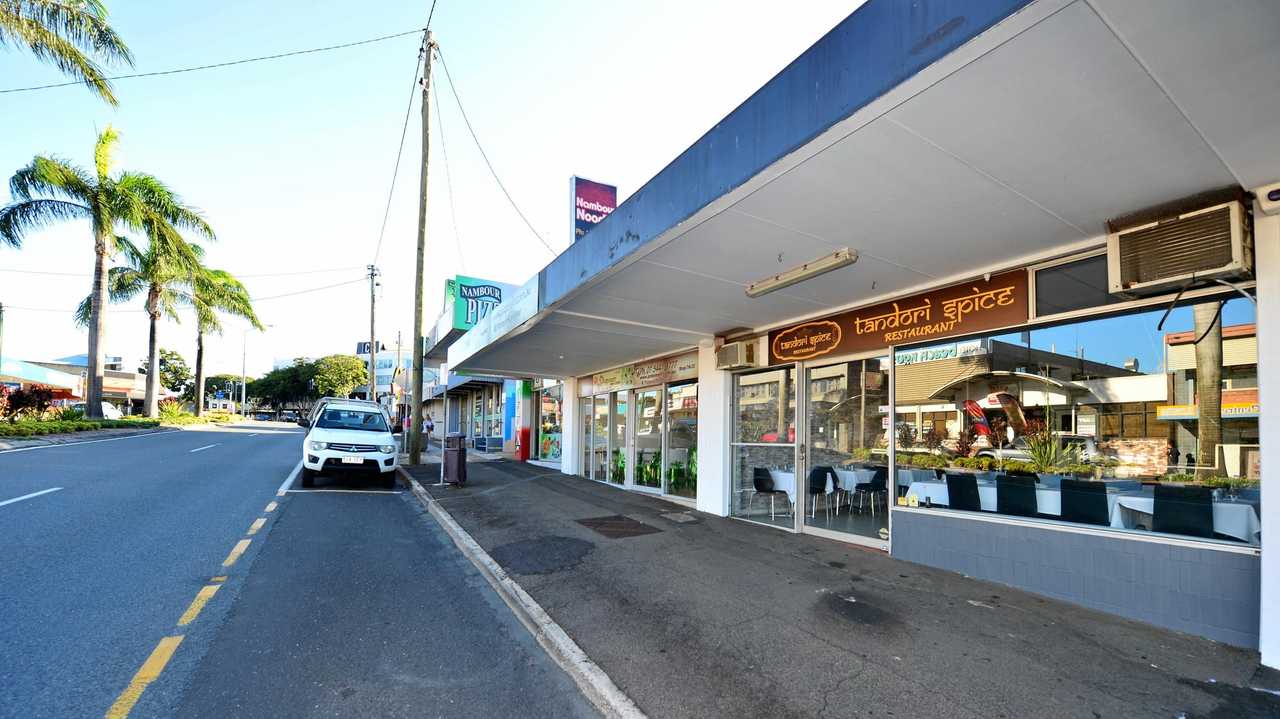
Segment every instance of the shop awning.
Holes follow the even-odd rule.
[[[1280,77],[1280,3],[1222,3],[1152,0],[998,2],[994,0],[869,0],[690,147],[539,273],[539,301],[529,316],[448,359],[456,369],[555,377],[580,376],[641,358],[677,351],[713,337],[758,330],[981,275],[992,268],[1014,266],[1103,242],[1108,219],[1231,184],[1251,188],[1276,180],[1280,143],[1266,141],[1280,106],[1272,78]],[[744,295],[747,284],[846,247],[858,251],[857,263],[755,299]]]
[[[0,363],[0,380],[12,382],[41,384],[60,391],[56,398],[63,399],[76,398],[80,397],[82,379],[77,376],[40,366],[32,363],[14,359],[5,358]]]

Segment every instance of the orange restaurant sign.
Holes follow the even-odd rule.
[[[811,359],[825,355],[883,349],[891,346],[915,343],[1024,324],[1029,319],[1028,280],[1026,270],[1016,270],[999,275],[865,308],[852,310],[820,320],[812,321],[769,332],[769,364]]]

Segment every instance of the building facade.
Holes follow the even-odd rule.
[[[1280,303],[1280,144],[1267,141],[1280,127],[1280,48],[1265,28],[1280,27],[1280,6],[1191,2],[870,0],[799,57],[517,291],[525,300],[493,311],[446,352],[457,373],[543,379],[534,390],[540,434],[561,471],[787,532],[815,534],[1259,651],[1265,664],[1280,666],[1280,552],[1264,547],[1263,536],[1280,536],[1280,483],[1263,479],[1280,465],[1280,412],[1280,365],[1267,359],[1280,331],[1269,323]],[[1212,245],[1222,272],[1209,274],[1164,258],[1187,258]]]

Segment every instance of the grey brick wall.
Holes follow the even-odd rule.
[[[954,571],[1159,626],[1246,648],[1258,648],[1260,558],[1254,555],[1127,539],[1120,533],[1081,534],[1038,527],[985,522],[953,516],[894,510],[892,552],[895,558]]]

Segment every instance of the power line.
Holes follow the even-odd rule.
[[[364,282],[366,278],[362,277],[355,280],[324,286],[306,289],[272,296],[252,298],[252,302],[261,302],[326,290]],[[14,310],[73,314],[78,311],[74,309],[45,308],[18,306],[5,304],[5,310]],[[110,313],[145,313],[146,309],[111,309]]]
[[[238,279],[303,275],[345,272],[355,269],[361,269],[361,266],[349,266],[345,267],[284,272],[256,273],[245,274],[228,272]],[[0,268],[0,272],[20,274],[82,278],[92,278],[92,273],[78,273],[34,270]]]
[[[422,63],[423,54],[426,50],[427,36],[424,31],[423,38],[415,64],[412,83],[403,123],[386,204],[372,264],[376,265],[383,242],[392,202],[408,126],[419,80],[419,68]],[[431,9],[434,11],[434,1]]]
[[[442,113],[440,108],[441,104],[437,102],[435,106],[446,177],[446,184],[449,198],[451,223],[454,234],[455,244],[460,268],[465,274],[466,270],[456,219],[456,212],[447,152],[447,144],[445,138]]]
[[[163,76],[233,66],[237,65],[330,51],[375,43],[423,32],[422,28],[353,42],[268,55],[190,67],[159,71],[118,75],[105,78],[107,80],[116,80]],[[0,89],[0,94],[34,91],[83,84],[80,80],[35,86]]]
[[[437,49],[437,53],[439,57],[451,90],[465,124],[491,174],[516,213],[545,247],[554,255],[557,253],[538,232],[517,205],[496,172],[481,144],[461,102],[458,92],[450,74],[442,52]]]

